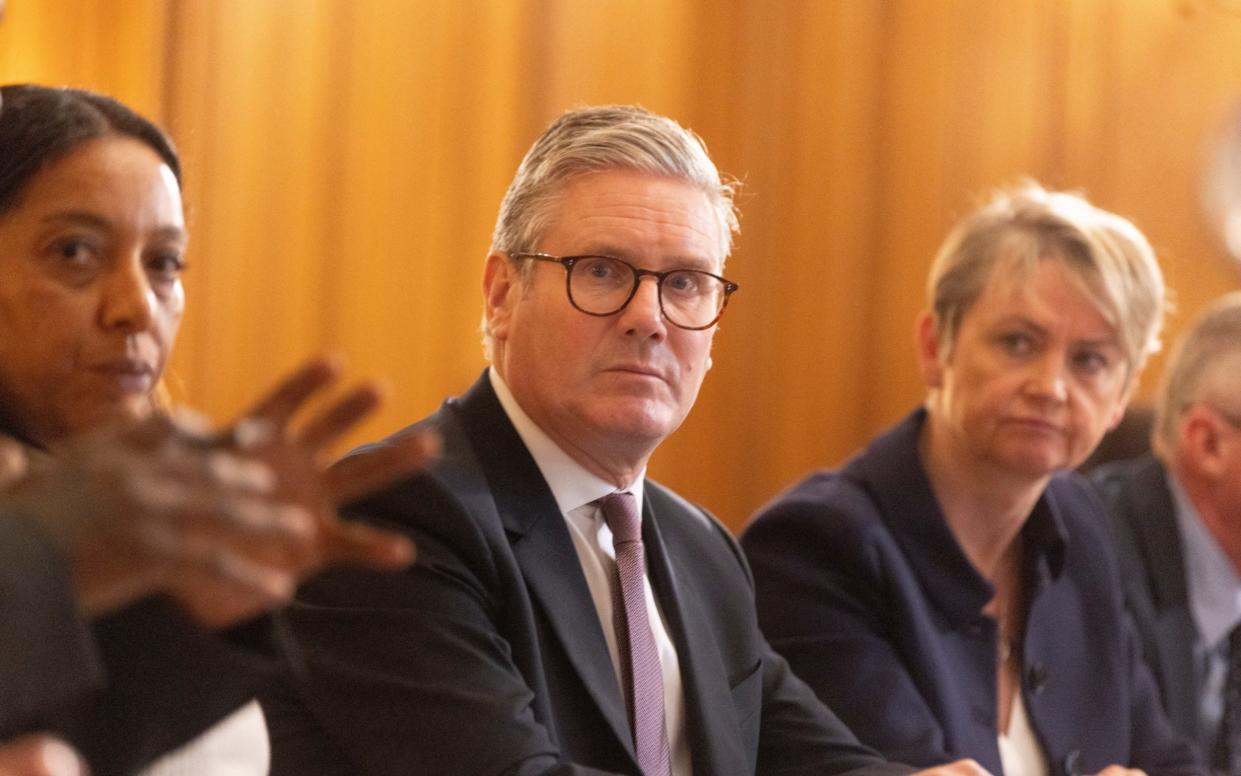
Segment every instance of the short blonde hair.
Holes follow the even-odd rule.
[[[1241,377],[1234,373],[1241,364],[1241,290],[1220,297],[1201,313],[1174,347],[1165,368],[1158,392],[1152,431],[1152,446],[1162,459],[1169,460],[1178,447],[1178,423],[1185,410],[1197,401],[1208,401],[1229,414],[1241,414],[1241,399],[1219,383],[1220,378],[1233,377],[1233,386],[1241,385]]]
[[[1019,272],[1032,270],[1042,259],[1062,260],[1104,317],[1117,331],[1131,377],[1139,371],[1148,356],[1158,350],[1166,303],[1164,279],[1150,244],[1137,228],[1126,219],[1092,205],[1079,194],[1047,190],[1031,180],[997,192],[986,203],[956,225],[941,246],[930,269],[927,285],[927,305],[946,356],[951,350],[961,320],[980,295],[999,264]]]

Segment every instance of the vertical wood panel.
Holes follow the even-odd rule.
[[[931,255],[949,226],[986,190],[1026,175],[1085,191],[1100,204],[1134,218],[1155,243],[1182,308],[1171,334],[1206,300],[1239,284],[1198,217],[1197,186],[1203,139],[1241,92],[1241,19],[1206,0],[782,0],[299,0],[12,0],[0,30],[0,78],[80,83],[113,93],[145,112],[166,118],[186,157],[191,224],[190,313],[174,364],[190,402],[229,416],[263,384],[309,353],[331,346],[348,352],[357,372],[389,375],[395,400],[351,442],[393,431],[464,387],[483,366],[479,342],[480,272],[499,200],[520,156],[541,127],[568,107],[597,102],[637,102],[680,119],[704,136],[721,167],[743,179],[743,233],[726,272],[743,284],[717,335],[714,369],[686,426],[657,453],[651,472],[718,511],[736,529],[765,498],[815,465],[833,465],[921,398],[909,343]]]
[[[0,25],[0,82],[33,82],[90,88],[111,94],[153,118],[162,115],[162,62],[164,53],[167,4],[161,0],[7,0],[4,18]]]

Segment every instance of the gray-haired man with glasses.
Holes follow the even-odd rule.
[[[1241,774],[1241,291],[1223,296],[1204,311],[1178,343],[1166,367],[1159,392],[1152,438],[1155,454],[1102,467],[1094,473],[1113,519],[1128,604],[1142,637],[1145,656],[1158,682],[1169,718],[1181,734],[1198,742],[1216,774]]]
[[[706,372],[716,323],[737,285],[721,276],[737,225],[731,194],[698,138],[671,120],[631,106],[571,111],[550,126],[527,153],[504,199],[484,271],[484,339],[491,367],[465,395],[450,400],[427,422],[441,433],[444,455],[428,473],[358,507],[357,513],[409,532],[419,546],[419,563],[405,576],[338,573],[309,585],[289,617],[306,648],[306,678],[300,698],[270,699],[274,774],[642,774],[657,776],[908,772],[862,746],[770,649],[757,628],[749,571],[730,533],[707,512],[645,477],[648,458],[689,413]]]

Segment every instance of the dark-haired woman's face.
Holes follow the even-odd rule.
[[[110,420],[141,417],[150,411],[152,392],[163,372],[183,313],[184,293],[180,278],[186,235],[180,191],[173,174],[151,148],[129,137],[110,136],[83,144],[33,177],[16,206],[0,215],[0,406],[34,441],[45,443]]]

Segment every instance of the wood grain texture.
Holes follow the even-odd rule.
[[[328,348],[348,353],[354,372],[387,376],[393,400],[352,442],[381,435],[423,415],[484,367],[479,340],[480,274],[499,200],[522,153],[541,128],[565,109],[593,102],[636,102],[679,119],[703,135],[721,167],[742,180],[743,232],[726,273],[743,284],[717,334],[714,368],[690,420],[656,455],[651,473],[740,526],[758,505],[813,467],[836,464],[922,397],[910,344],[930,258],[950,224],[991,188],[1027,176],[1083,191],[1098,203],[1133,218],[1155,244],[1179,303],[1170,336],[1207,300],[1239,284],[1199,217],[1197,184],[1205,142],[1228,108],[1241,98],[1241,17],[1214,0],[781,0],[298,0],[38,0],[10,0],[0,31],[0,78],[77,83],[110,92],[166,123],[184,152],[192,230],[189,312],[174,364],[180,397],[222,418],[240,411],[247,398],[306,355]]]

